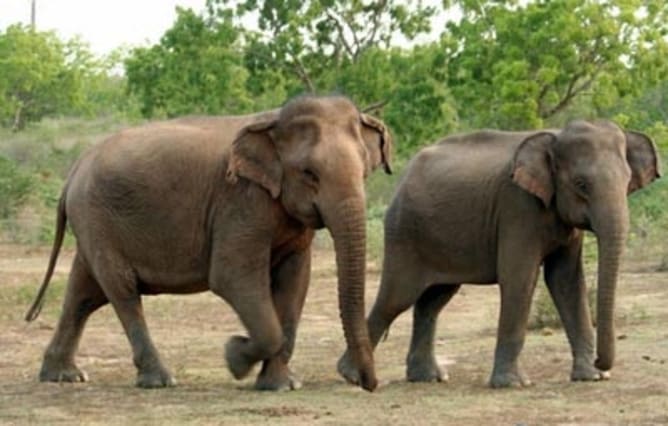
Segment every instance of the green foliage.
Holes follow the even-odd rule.
[[[21,25],[12,25],[0,34],[0,125],[11,128],[16,131],[24,129],[27,123],[40,120],[45,116],[84,115],[90,116],[113,113],[127,113],[131,111],[132,100],[124,95],[124,80],[111,74],[112,69],[118,65],[114,55],[101,60],[92,55],[86,43],[77,38],[64,41],[60,39],[52,32],[38,32]]]
[[[374,48],[388,49],[398,36],[410,40],[430,30],[430,19],[436,12],[436,7],[423,5],[419,0],[400,1],[365,2],[354,0],[312,0],[308,1],[242,0],[208,0],[207,5],[211,19],[227,19],[234,15],[239,23],[256,17],[259,31],[251,35],[253,50],[262,55],[262,62],[288,75],[289,79],[301,82],[303,91],[318,92],[330,90],[320,78],[331,71],[341,71],[341,67],[349,63],[354,63],[368,50]],[[251,73],[258,68],[251,68]]]
[[[667,6],[661,1],[618,0],[614,1],[574,0],[539,0],[523,4],[516,2],[458,2],[464,13],[462,21],[448,24],[448,32],[443,34],[443,42],[450,59],[448,84],[458,103],[460,114],[471,127],[498,127],[512,129],[542,127],[545,121],[572,105],[577,98],[587,94],[594,108],[608,108],[625,96],[638,93],[641,89],[666,77],[667,60],[654,52],[665,52],[668,46],[665,38]]]
[[[29,174],[19,168],[15,163],[3,156],[0,156],[0,219],[6,219],[15,214],[17,210],[27,199],[33,187],[33,179]]]
[[[92,118],[104,116],[118,116],[122,119],[140,117],[139,100],[134,96],[128,94],[126,77],[120,74],[125,58],[130,54],[126,48],[117,48],[109,54],[98,59],[89,54],[85,56],[86,60],[82,67],[82,73],[81,80],[83,96],[76,109],[72,111],[70,115]]]
[[[177,18],[173,26],[162,37],[159,44],[149,48],[138,48],[133,50],[125,62],[129,90],[138,96],[141,103],[141,112],[145,117],[160,116],[170,117],[195,113],[219,114],[248,112],[253,108],[245,88],[248,73],[244,65],[244,58],[237,44],[239,33],[227,18],[216,22],[209,22],[191,10],[177,8]]]
[[[20,322],[24,313],[22,309],[18,310],[13,308],[20,307],[27,307],[31,305],[36,295],[36,286],[34,282],[30,282],[17,286],[0,286],[0,319],[10,320],[13,322]],[[61,314],[62,302],[65,290],[67,284],[65,280],[54,278],[50,283],[48,290],[45,296],[45,302],[42,314],[51,318],[56,318]]]
[[[69,61],[65,45],[52,32],[37,32],[21,25],[12,25],[0,34],[0,122],[17,130],[22,129],[28,121],[38,120],[46,115],[70,108],[76,103],[79,95],[79,83],[76,66]]]
[[[391,128],[395,141],[395,150],[401,157],[406,157],[415,152],[418,147],[431,142],[453,130],[456,126],[457,113],[453,105],[452,98],[444,84],[445,74],[444,58],[437,45],[432,44],[409,49],[396,49],[385,50],[377,48],[370,48],[360,55],[357,61],[348,63],[324,77],[330,79],[324,83],[335,91],[349,94],[361,108],[380,102],[386,103],[378,114]]]

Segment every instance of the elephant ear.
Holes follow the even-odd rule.
[[[233,143],[226,176],[227,180],[232,183],[236,183],[238,177],[243,177],[258,184],[267,190],[274,199],[278,198],[281,188],[282,168],[277,150],[273,140],[272,131],[276,124],[275,120],[248,125],[242,129]]]
[[[551,158],[551,146],[556,140],[556,136],[547,132],[542,132],[533,135],[524,140],[517,149],[514,156],[512,166],[512,180],[520,187],[539,198],[543,203],[545,207],[549,207],[554,193],[554,185],[552,173]]]
[[[361,130],[363,139],[371,161],[371,169],[374,170],[382,163],[385,173],[392,174],[391,164],[393,143],[392,138],[385,124],[376,118],[367,114],[361,113],[362,130]]]
[[[625,131],[627,148],[626,153],[626,157],[632,173],[628,189],[629,194],[647,185],[656,179],[660,177],[662,173],[659,158],[656,147],[652,139],[645,134],[639,132],[629,131]]]

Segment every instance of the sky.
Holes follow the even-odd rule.
[[[206,0],[36,0],[36,26],[38,30],[55,30],[59,36],[66,39],[79,35],[90,45],[93,52],[100,55],[108,53],[115,48],[124,45],[138,46],[156,43],[167,29],[171,27],[176,17],[175,7],[180,6],[200,12],[205,8]],[[20,22],[29,25],[31,0],[0,0],[0,30],[4,30],[9,25]]]

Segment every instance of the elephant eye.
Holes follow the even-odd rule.
[[[577,191],[581,193],[583,195],[587,195],[589,190],[587,182],[582,178],[575,178],[573,183]]]
[[[302,174],[310,181],[314,183],[318,183],[319,182],[319,178],[317,174],[311,169],[310,168],[306,168],[302,170]]]

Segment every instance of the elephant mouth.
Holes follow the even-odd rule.
[[[582,230],[592,232],[594,232],[590,221],[587,220],[580,223],[575,224],[575,227]]]
[[[312,204],[314,214],[311,223],[309,224],[312,228],[317,229],[321,229],[325,228],[325,224],[323,218],[323,217],[315,203]]]

